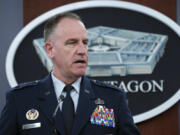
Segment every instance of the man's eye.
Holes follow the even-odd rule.
[[[68,44],[75,44],[77,42],[71,42]]]
[[[83,44],[86,46],[88,46],[88,41],[84,41]]]
[[[75,41],[69,41],[69,44],[73,44],[77,42]]]

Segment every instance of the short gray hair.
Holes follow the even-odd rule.
[[[67,13],[59,14],[55,16],[54,16],[48,20],[47,21],[45,24],[44,29],[44,37],[45,43],[47,41],[49,37],[52,33],[59,22],[64,18],[69,18],[77,20],[80,20],[82,22],[81,18],[76,14],[74,13],[69,12]]]

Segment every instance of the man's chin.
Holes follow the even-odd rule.
[[[79,70],[81,71],[76,71],[75,74],[77,77],[81,77],[81,76],[85,75],[86,71],[87,70]]]

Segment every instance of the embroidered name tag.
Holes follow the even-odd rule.
[[[109,109],[104,106],[100,105],[98,105],[95,109],[91,116],[90,120],[91,124],[102,125],[102,126],[115,127],[115,122],[114,111],[113,109]]]

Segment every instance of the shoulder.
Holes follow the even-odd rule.
[[[21,83],[19,84],[15,87],[11,88],[10,93],[13,93],[26,90],[27,89],[32,89],[39,85],[39,80],[36,80],[36,81]]]
[[[119,92],[122,92],[122,88],[121,90],[120,88],[109,83],[106,83],[102,81],[96,80],[91,80],[92,84],[96,86],[97,87],[103,88],[104,89],[108,89]]]

